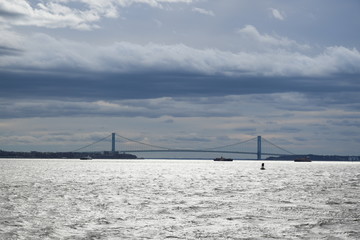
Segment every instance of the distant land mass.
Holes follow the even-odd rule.
[[[110,151],[94,152],[44,152],[32,151],[28,152],[6,151],[0,150],[0,158],[26,158],[59,159],[63,158],[68,159],[78,159],[89,156],[93,159],[139,159],[136,155],[116,151],[114,152]],[[308,154],[304,155],[283,155],[274,157],[268,157],[261,160],[268,160],[291,161],[298,158],[303,158],[307,157],[314,161],[360,161],[360,156],[351,156],[329,155],[321,155]]]
[[[360,161],[360,156],[350,156],[330,155],[320,155],[309,154],[305,155],[283,155],[275,157],[269,157],[264,160],[292,160],[300,158],[309,158],[313,161]]]
[[[93,152],[42,152],[34,151],[26,152],[4,151],[0,150],[0,158],[30,158],[57,159],[61,158],[74,159],[78,159],[82,157],[90,156],[93,159],[137,159],[137,156],[135,155],[124,153],[119,153],[118,151],[112,152],[113,151]]]

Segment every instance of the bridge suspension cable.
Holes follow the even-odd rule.
[[[160,149],[169,150],[169,151],[174,150],[180,150],[182,149],[174,148],[169,148],[156,145],[149,144],[135,140],[122,136],[116,133],[115,132],[116,136],[117,136],[131,142],[134,142],[143,145]],[[235,143],[227,145],[215,147],[209,148],[205,148],[201,150],[214,150],[223,148],[230,147],[238,145],[247,143],[248,142],[252,141],[256,139],[256,137],[254,138],[240,142]],[[190,150],[192,149],[188,149],[186,150]]]
[[[291,155],[295,155],[295,153],[289,151],[273,143],[269,141],[264,138],[262,138],[262,140],[275,147],[285,152],[290,154]]]
[[[164,147],[154,145],[145,143],[143,142],[138,141],[124,137],[116,133],[116,137],[117,136],[131,142],[134,142],[142,145],[146,145],[146,146],[158,148],[166,150],[172,150],[172,149]]]
[[[204,150],[212,150],[219,149],[223,148],[230,147],[242,144],[244,144],[251,141],[255,140],[257,137],[244,141],[232,144],[221,146],[209,148],[205,148]]]
[[[72,151],[72,152],[76,152],[91,146],[96,144],[102,141],[103,141],[111,136],[111,134],[99,140],[87,145]]]

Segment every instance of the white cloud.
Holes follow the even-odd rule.
[[[140,71],[155,72],[181,71],[186,72],[196,72],[208,75],[214,74],[231,75],[239,76],[244,74],[258,76],[329,76],[333,74],[347,74],[360,72],[360,52],[356,49],[350,49],[343,47],[327,47],[324,52],[317,55],[311,55],[290,50],[300,47],[296,42],[285,38],[262,35],[253,26],[247,26],[238,32],[249,37],[255,42],[270,46],[276,46],[275,50],[262,52],[255,51],[239,52],[228,52],[215,49],[197,49],[182,44],[166,45],[151,43],[142,45],[126,42],[119,42],[105,46],[94,46],[90,44],[56,39],[44,34],[35,34],[22,43],[22,55],[0,57],[0,67],[14,70],[20,68],[44,70],[57,69],[77,69],[77,71],[118,72],[136,72]],[[7,32],[15,41],[17,35]]]
[[[192,11],[195,12],[205,15],[211,16],[215,16],[216,15],[212,12],[214,11],[207,10],[200,8],[192,8]]]
[[[327,47],[323,53],[315,57],[313,62],[313,66],[314,72],[316,68],[320,73],[325,71],[329,73],[338,74],[336,73],[359,74],[360,64],[360,53],[357,49],[353,48],[353,49],[346,48],[342,46],[334,46],[332,47]]]
[[[166,72],[170,71],[195,72],[207,75],[216,74],[238,76],[244,75],[261,76],[330,76],[334,74],[355,74],[360,72],[360,53],[356,48],[351,49],[341,46],[328,47],[321,53],[316,55],[307,53],[309,46],[300,44],[288,38],[275,35],[262,34],[253,25],[248,25],[237,31],[241,44],[246,46],[246,51],[230,52],[217,49],[203,49],[195,48],[182,44],[176,44],[168,45],[152,43],[144,44],[138,44],[127,42],[117,42],[104,46],[95,46],[89,43],[71,41],[64,39],[56,39],[45,34],[35,34],[28,37],[18,34],[7,29],[1,29],[0,47],[4,47],[8,49],[18,49],[22,51],[0,57],[0,67],[11,70],[21,69],[50,70],[77,69],[77,71],[114,72],[122,73],[137,72]],[[57,14],[64,13],[71,10],[55,5],[47,5]]]
[[[20,49],[23,45],[25,38],[24,40],[23,36],[15,32],[11,31],[6,28],[0,26],[0,36],[1,34],[0,41],[0,46],[4,46],[10,48],[15,48]]]
[[[247,41],[249,45],[250,43],[252,48],[257,48],[263,50],[269,49],[271,50],[275,48],[291,49],[300,50],[307,50],[310,48],[308,45],[300,44],[293,40],[287,38],[274,35],[261,34],[254,26],[250,25],[246,25],[244,28],[237,30],[237,33],[246,41]]]
[[[272,14],[272,16],[276,19],[281,20],[281,21],[285,19],[285,17],[284,13],[280,12],[278,9],[270,8],[270,10]]]
[[[5,13],[6,16],[0,16],[0,22],[8,25],[33,26],[52,28],[70,28],[80,30],[89,30],[100,27],[96,23],[100,21],[103,18],[117,18],[119,15],[119,9],[130,6],[134,4],[146,4],[152,7],[163,8],[163,4],[184,3],[191,3],[193,0],[111,0],[107,1],[87,0],[57,0],[49,2],[45,2],[41,1],[36,4],[31,4],[25,0],[11,1],[13,0],[5,0],[0,3],[0,10]],[[79,4],[83,7],[76,8],[71,5],[75,3]],[[10,20],[9,16],[12,16]]]
[[[0,8],[4,11],[10,12],[19,16],[15,17],[9,20],[6,18],[0,18],[0,21],[8,25],[33,26],[52,28],[62,28],[67,27],[82,30],[87,30],[98,27],[93,23],[98,21],[100,17],[99,13],[91,9],[85,10],[84,11],[70,8],[65,5],[59,3],[53,2],[43,3],[39,3],[33,7],[28,2],[23,0],[24,1],[6,1],[0,4]]]

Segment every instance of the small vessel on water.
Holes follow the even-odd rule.
[[[91,160],[93,159],[89,156],[85,156],[87,157],[80,157],[80,160]]]
[[[214,161],[233,161],[233,159],[229,158],[223,158],[222,156],[219,158],[215,158]]]
[[[265,170],[264,163],[262,163],[260,170]]]
[[[302,158],[298,158],[294,159],[294,162],[312,162],[310,158],[308,157],[304,157]]]

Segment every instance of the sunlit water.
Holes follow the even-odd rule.
[[[303,163],[285,162],[265,162],[266,171],[259,170],[261,163],[256,161],[243,161],[225,162],[178,160],[94,160],[90,161],[70,160],[0,160],[1,173],[0,194],[0,239],[360,239],[360,163],[350,162],[344,163],[322,162]]]

